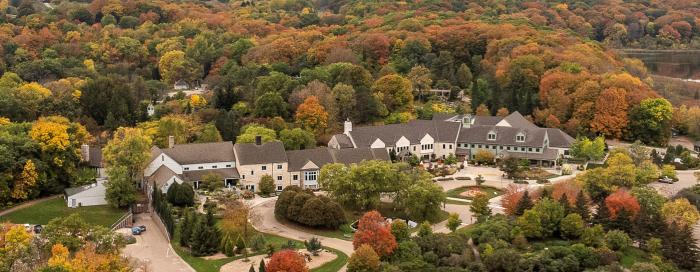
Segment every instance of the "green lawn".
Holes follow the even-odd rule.
[[[459,194],[472,189],[477,188],[477,186],[465,186],[457,188],[453,189],[446,192],[447,197],[466,199],[471,200],[471,198],[469,197],[463,196]],[[479,189],[486,194],[491,198],[499,196],[503,194],[503,190],[488,186],[480,186]]]
[[[317,268],[313,269],[310,270],[313,272],[336,272],[340,270],[347,262],[348,256],[342,252],[338,250],[330,248],[324,247],[326,249],[331,251],[338,256],[333,260]]]
[[[105,205],[101,206],[93,206],[74,208],[69,208],[62,198],[51,199],[13,212],[7,215],[0,217],[0,222],[8,221],[13,223],[22,224],[26,223],[31,224],[40,224],[45,225],[52,219],[66,217],[77,212],[87,223],[109,227],[125,214],[125,210],[113,208]]]

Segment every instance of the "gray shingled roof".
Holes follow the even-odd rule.
[[[277,141],[269,142],[258,145],[251,143],[235,144],[234,149],[239,158],[238,163],[240,165],[263,164],[268,163],[276,163],[287,162],[287,158],[283,144]]]
[[[502,118],[512,126],[510,127],[535,129],[540,127],[538,127],[528,120],[517,111],[515,111],[509,115],[504,118]]]
[[[549,141],[549,146],[553,147],[564,148],[569,148],[571,145],[575,140],[575,139],[559,129],[555,128],[546,128]]]
[[[336,140],[340,147],[341,148],[354,148],[351,138],[344,134],[337,134],[333,136]]]
[[[504,157],[510,157],[526,159],[537,160],[556,160],[557,158],[558,152],[557,150],[545,148],[542,153],[528,153],[514,152],[502,151],[502,153]]]
[[[463,143],[488,144],[492,144],[514,146],[541,147],[544,141],[546,130],[541,128],[531,129],[497,126],[477,126],[463,129],[460,133],[458,142]],[[516,142],[516,135],[520,132],[525,133],[525,142]],[[487,140],[487,134],[493,130],[496,134],[496,140]]]
[[[103,167],[102,156],[102,151],[100,146],[89,146],[89,159],[87,162],[88,165],[92,167],[99,168]]]
[[[429,134],[434,138],[436,142],[453,142],[456,140],[461,124],[456,122],[448,122],[437,120],[412,120],[404,124],[394,124],[378,126],[369,126],[353,128],[350,134],[355,143],[359,147],[370,147],[373,142],[377,139],[381,140],[388,146],[393,146],[401,137],[405,137],[413,144],[418,144],[425,135]]]
[[[494,116],[474,116],[474,121],[473,126],[494,126],[503,119],[502,117]]]
[[[358,163],[367,160],[382,160],[389,161],[390,159],[388,152],[383,148],[374,149],[368,148],[336,149],[334,149],[323,147],[318,148],[302,150],[287,151],[287,156],[289,160],[289,164],[288,167],[289,171],[300,171],[302,167],[310,161],[312,162],[320,168],[325,164],[334,163],[341,163],[345,164]]]
[[[223,179],[228,178],[232,178],[236,179],[240,178],[239,173],[236,168],[221,168],[217,169],[209,169],[203,170],[189,171],[183,172],[182,176],[184,177],[184,180],[191,181],[201,181],[205,175],[212,173],[219,175]]]
[[[233,150],[233,143],[229,141],[225,142],[201,143],[182,144],[176,145],[172,148],[152,148],[152,158],[163,153],[167,155],[176,161],[181,164],[208,163],[230,161],[235,161],[236,159]]]
[[[151,182],[155,182],[156,186],[159,188],[163,186],[166,182],[174,176],[176,176],[181,179],[183,179],[182,178],[165,165],[161,165],[152,175],[148,177],[148,181]]]

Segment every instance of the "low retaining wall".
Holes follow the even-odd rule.
[[[156,212],[151,212],[150,215],[155,225],[159,228],[160,232],[164,235],[167,241],[170,242],[170,235],[167,230],[167,229],[159,216]]]

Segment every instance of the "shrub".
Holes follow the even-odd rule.
[[[311,227],[323,227],[332,229],[336,229],[346,222],[345,214],[341,206],[336,202],[325,196],[317,196],[310,191],[303,190],[297,186],[287,186],[280,195],[275,205],[275,213],[276,217],[285,219]]]
[[[318,256],[319,255],[319,251],[322,249],[322,245],[318,238],[314,237],[313,236],[310,240],[306,241],[304,241],[305,246],[307,250],[307,251],[311,252],[314,256]]]
[[[265,196],[269,195],[273,193],[275,189],[275,185],[272,176],[268,175],[265,175],[261,177],[259,185],[260,193],[260,195],[265,195]]]
[[[242,190],[241,196],[245,199],[251,199],[255,197],[254,193],[252,191],[248,190],[244,190],[243,192]]]
[[[620,250],[625,248],[631,245],[631,240],[627,233],[623,231],[619,230],[610,230],[605,236],[605,240],[608,247],[614,250]]]
[[[579,237],[582,235],[585,225],[585,223],[580,215],[573,213],[567,215],[560,223],[560,228],[562,236],[566,238],[574,239]]]
[[[495,157],[493,153],[489,151],[485,150],[478,150],[475,155],[474,158],[475,163],[479,164],[483,164],[490,165],[494,163],[494,159]]]
[[[309,270],[306,264],[303,256],[293,250],[283,250],[273,254],[270,260],[267,264],[265,270],[267,272],[279,272],[283,271],[288,272],[305,272]]]
[[[168,201],[172,204],[176,206],[192,206],[194,203],[194,191],[192,187],[189,183],[178,184],[177,182],[174,182],[169,188],[166,196]]]
[[[352,254],[348,261],[347,271],[350,272],[380,271],[380,261],[379,257],[372,247],[366,244],[363,244]]]

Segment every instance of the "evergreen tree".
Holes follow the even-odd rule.
[[[626,209],[622,209],[617,213],[616,217],[612,218],[608,221],[608,225],[605,227],[608,229],[615,229],[622,230],[628,233],[630,233],[632,229],[632,217],[630,212]]]
[[[526,210],[530,209],[533,207],[533,203],[529,195],[529,192],[526,190],[523,195],[518,202],[516,207],[515,214],[515,215],[520,216],[524,214]]]
[[[598,205],[597,210],[594,221],[596,224],[600,224],[604,226],[607,226],[610,220],[610,215],[608,210],[604,202],[602,200]]]
[[[662,240],[662,251],[664,256],[675,263],[680,268],[690,270],[698,266],[698,263],[700,259],[700,250],[696,244],[690,227],[680,227],[673,222],[667,229]]]
[[[249,269],[249,272],[255,272],[254,266],[251,262],[251,265]]]
[[[559,200],[559,203],[563,206],[565,210],[565,214],[568,214],[572,212],[572,210],[570,204],[568,200],[568,197],[566,193],[563,193]]]
[[[192,230],[191,226],[194,226],[196,223],[196,216],[192,210],[188,209],[185,210],[184,218],[181,224],[180,229],[180,245],[184,247],[189,247],[189,242],[192,235],[193,230]]]
[[[551,188],[547,187],[544,187],[540,196],[540,199],[550,198],[550,199],[552,198],[551,193]]]
[[[590,218],[590,212],[587,205],[587,202],[584,195],[583,190],[582,190],[578,192],[576,199],[574,210],[574,212],[580,215],[584,221],[588,221]]]
[[[258,272],[265,272],[265,265],[266,267],[264,260],[265,259],[261,259],[259,266]]]

